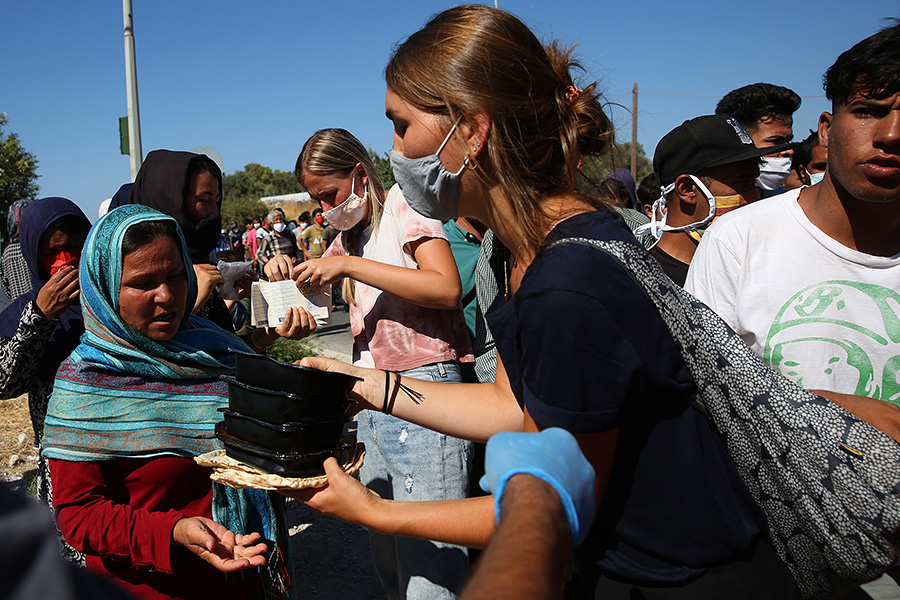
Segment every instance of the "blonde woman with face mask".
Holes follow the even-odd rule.
[[[344,279],[343,291],[350,310],[354,365],[391,372],[392,381],[415,379],[445,382],[461,382],[460,361],[474,361],[460,305],[461,286],[457,268],[440,220],[424,217],[410,208],[397,186],[385,193],[366,149],[356,138],[343,129],[325,129],[314,134],[304,145],[294,168],[298,180],[321,205],[325,219],[341,232],[321,258],[294,265],[278,255],[265,266],[270,280],[294,278],[300,286],[329,286]],[[468,494],[468,477],[473,443],[450,437],[381,412],[367,411],[359,417],[358,435],[368,450],[360,479],[384,499],[441,500],[465,498]],[[428,541],[372,533],[371,542],[377,571],[389,598],[452,598],[460,591],[469,567],[466,548]]]
[[[305,359],[310,366],[348,372],[364,379],[353,388],[365,415],[382,410],[445,433],[482,441],[503,430],[534,431],[557,426],[572,432],[595,472],[596,516],[573,528],[573,546],[591,598],[792,598],[794,589],[791,575],[762,535],[765,520],[717,433],[692,402],[698,389],[668,328],[642,288],[615,258],[591,246],[556,242],[566,238],[583,238],[621,245],[640,255],[644,252],[619,216],[610,210],[593,210],[591,199],[576,191],[577,172],[585,156],[607,152],[615,135],[594,84],[578,87],[571,74],[578,66],[567,51],[543,43],[512,14],[479,4],[446,9],[397,47],[386,69],[386,112],[394,125],[393,171],[411,207],[441,221],[469,215],[486,224],[513,254],[506,302],[486,315],[499,352],[495,384],[442,384],[401,379],[415,394],[396,393],[393,375],[324,359]],[[440,502],[396,502],[377,497],[343,472],[331,458],[326,463],[329,487],[296,495],[317,509],[381,532],[478,545],[486,543],[493,530],[495,510],[492,497]],[[536,562],[533,577],[545,577],[555,567]]]

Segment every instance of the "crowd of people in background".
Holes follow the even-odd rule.
[[[890,586],[900,554],[897,465],[879,466],[874,444],[887,457],[900,438],[900,23],[889,26],[839,55],[822,80],[832,108],[812,124],[793,121],[802,99],[788,87],[756,82],[728,92],[709,115],[689,115],[656,145],[652,173],[637,180],[627,168],[614,168],[600,181],[585,181],[585,159],[608,153],[616,140],[596,82],[581,82],[572,50],[542,42],[513,14],[483,5],[464,5],[445,10],[395,48],[386,67],[386,113],[395,128],[390,166],[398,183],[386,190],[365,147],[344,128],[321,129],[300,146],[294,175],[320,207],[289,220],[282,209],[222,226],[222,169],[206,155],[166,150],[149,152],[133,184],[124,184],[95,225],[67,198],[20,200],[8,210],[9,241],[0,264],[10,306],[0,314],[0,398],[27,393],[35,443],[41,449],[37,494],[56,522],[35,521],[42,574],[26,567],[11,584],[21,597],[73,597],[82,566],[117,583],[118,589],[91,582],[91,597],[192,598],[290,598],[294,593],[282,494],[214,485],[192,457],[220,446],[213,431],[228,392],[218,377],[234,370],[234,349],[264,353],[280,338],[300,340],[315,332],[315,319],[302,307],[289,309],[279,327],[250,327],[245,301],[254,279],[295,280],[299,288],[327,288],[349,308],[352,363],[311,356],[303,365],[356,376],[357,434],[368,451],[359,478],[350,477],[332,457],[324,463],[328,486],[286,493],[325,514],[366,526],[377,573],[387,598],[860,598],[871,579]],[[741,448],[722,419],[740,411],[736,390],[764,406],[785,396],[821,407],[812,424],[845,420],[869,442],[846,438],[820,482],[836,505],[849,493],[852,518],[875,529],[855,553],[784,540],[785,522],[807,533],[808,496],[783,505],[764,501],[805,467],[785,464],[785,483],[755,470],[815,429],[785,422],[785,449],[764,440]],[[876,461],[865,489],[840,490],[829,477],[861,457]],[[224,294],[220,261],[248,264],[233,296]],[[54,536],[67,563],[46,557],[46,538]],[[470,550],[487,546],[479,567],[470,573]],[[0,508],[27,513],[18,502],[0,495]]]

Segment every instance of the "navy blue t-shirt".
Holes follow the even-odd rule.
[[[708,567],[728,561],[751,546],[764,524],[764,516],[740,478],[726,449],[706,418],[691,404],[696,388],[677,347],[655,307],[627,270],[611,257],[594,247],[567,244],[549,249],[546,245],[567,236],[638,243],[618,215],[604,210],[577,215],[557,225],[526,272],[516,294],[487,317],[515,395],[540,427],[559,426],[575,434],[620,429],[614,465],[601,510],[585,543],[579,548],[606,573],[633,582],[677,583],[692,579]]]

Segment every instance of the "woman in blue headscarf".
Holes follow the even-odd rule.
[[[289,593],[278,542],[286,540],[280,504],[263,492],[234,490],[210,483],[210,470],[198,466],[191,458],[220,446],[214,434],[219,407],[227,404],[227,388],[217,377],[234,369],[232,348],[247,349],[238,337],[191,313],[197,294],[197,282],[186,244],[175,220],[143,205],[128,205],[112,211],[99,220],[87,239],[80,274],[85,331],[80,344],[59,369],[46,420],[44,455],[49,459],[57,521],[68,543],[86,554],[86,567],[114,578],[136,596],[147,598],[253,598],[264,589],[273,598]],[[264,559],[265,546],[254,531],[275,542],[275,552]],[[261,579],[249,580],[246,572],[268,562]],[[224,578],[219,571],[242,573]]]

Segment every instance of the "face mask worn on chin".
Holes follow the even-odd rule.
[[[762,162],[759,168],[759,176],[757,180],[757,185],[767,191],[773,191],[782,186],[787,178],[790,174],[792,166],[792,159],[789,157],[763,157]]]
[[[742,194],[738,194],[726,196],[716,196],[714,199],[716,207],[715,212],[715,217],[706,225],[687,232],[690,238],[699,243],[703,235],[708,228],[716,219],[725,214],[760,199],[760,189],[754,186],[751,190]]]
[[[807,170],[807,175],[809,176],[810,182],[810,186],[814,185],[821,182],[824,178],[824,171],[819,173],[809,173]]]
[[[407,158],[392,150],[390,154],[390,160],[394,175],[403,193],[404,197],[411,208],[425,217],[437,219],[443,222],[454,220],[458,217],[459,187],[459,176],[469,163],[468,154],[465,158],[463,164],[456,173],[449,173],[438,157],[461,120],[461,116],[454,124],[440,145],[435,154],[415,159]]]
[[[80,258],[80,254],[74,254],[67,251],[63,251],[45,257],[38,263],[41,271],[48,273],[52,276],[54,275],[65,266],[72,266],[77,267]]]
[[[323,217],[328,220],[329,224],[341,231],[346,231],[352,228],[360,222],[365,216],[367,207],[368,191],[367,187],[362,198],[355,194],[355,175],[353,173],[351,183],[351,193],[344,202],[323,213]]]
[[[667,225],[666,197],[674,190],[675,186],[674,182],[665,187],[661,188],[661,197],[654,202],[651,213],[651,221],[637,228],[634,232],[635,237],[650,234],[658,240],[667,232],[674,233],[691,231],[708,225],[717,215],[717,198],[711,194],[704,184],[694,175],[689,175],[701,192],[707,199],[709,206],[709,213],[704,219],[687,225],[675,227]]]

